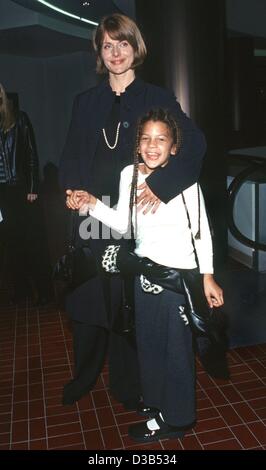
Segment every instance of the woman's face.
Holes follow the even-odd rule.
[[[101,55],[106,68],[111,73],[116,75],[120,75],[125,73],[131,69],[134,58],[134,50],[127,40],[120,41],[112,39],[107,33],[105,33],[102,47],[101,51]]]
[[[163,122],[159,121],[149,121],[143,126],[140,138],[139,149],[138,149],[141,155],[145,165],[147,173],[150,173],[159,167],[164,167],[168,163],[170,156],[176,154],[176,145],[173,144],[173,138],[170,130],[167,125]]]

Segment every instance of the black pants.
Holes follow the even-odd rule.
[[[66,296],[66,310],[73,323],[74,375],[74,379],[64,387],[64,398],[79,397],[85,394],[94,387],[101,371],[106,358],[108,358],[109,372],[109,385],[112,396],[120,402],[136,402],[141,394],[140,389],[139,371],[137,354],[135,344],[135,339],[117,333],[120,317],[123,295],[123,286],[120,276],[107,274],[101,269],[102,255],[107,245],[114,244],[114,240],[91,239],[90,244],[99,267],[99,276],[95,279],[84,284]],[[134,286],[131,281],[131,285],[132,295]]]
[[[161,411],[166,423],[175,426],[188,426],[196,420],[195,406],[195,363],[192,342],[192,334],[190,328],[182,314],[181,307],[185,300],[183,295],[166,290],[158,294],[145,293],[141,287],[138,279],[136,285],[135,311],[136,319],[136,336],[140,368],[141,384],[144,402],[149,406],[155,407]]]
[[[111,393],[115,399],[121,402],[137,400],[140,394],[139,386],[138,367],[134,340],[107,330],[101,327],[89,325],[84,323],[73,321],[73,341],[75,368],[74,376],[75,386],[75,393],[78,395],[92,389],[96,383],[105,361],[106,355],[108,355],[109,367],[109,385]]]

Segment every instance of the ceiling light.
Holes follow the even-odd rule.
[[[91,24],[95,26],[98,26],[98,23],[78,16],[66,11],[59,8],[44,0],[35,0],[38,2],[53,10],[71,18]],[[89,2],[85,2],[83,3],[87,3]]]

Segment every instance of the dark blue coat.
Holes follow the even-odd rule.
[[[175,116],[182,131],[182,146],[177,158],[171,158],[166,167],[158,169],[145,180],[151,189],[163,202],[167,202],[196,181],[199,177],[202,161],[206,148],[205,139],[202,133],[195,125],[183,112],[174,95],[165,89],[144,82],[137,77],[121,96],[121,123],[119,139],[119,154],[121,165],[121,170],[127,165],[133,163],[133,153],[137,120],[140,116],[151,109],[160,107],[171,111]],[[59,171],[61,184],[64,189],[81,189],[90,191],[92,186],[91,170],[96,151],[99,138],[111,111],[115,96],[111,89],[108,80],[104,80],[100,84],[77,96],[74,101],[71,121],[60,165]],[[95,278],[77,289],[67,298],[67,309],[72,318],[82,322],[108,327],[108,321],[104,306],[101,283]],[[92,240],[94,250],[98,250],[97,240]]]
[[[121,122],[119,151],[121,155],[121,169],[128,164],[133,163],[133,151],[137,118],[152,108],[160,107],[169,109],[175,115],[182,130],[182,147],[177,158],[171,158],[169,163],[166,167],[158,169],[146,180],[150,188],[163,202],[167,202],[196,181],[199,176],[202,161],[206,148],[205,139],[202,133],[183,112],[174,95],[165,89],[144,82],[137,78],[127,88],[125,93],[121,95]],[[112,107],[115,95],[112,91],[108,81],[105,80],[97,86],[77,96],[74,102],[71,122],[60,166],[60,178],[62,186],[66,189],[90,189],[90,171],[97,146],[98,140]]]

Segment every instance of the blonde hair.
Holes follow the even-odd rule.
[[[13,107],[8,98],[4,88],[2,84],[0,82],[0,128],[5,132],[9,130],[14,124],[16,120],[16,117],[14,112]]]
[[[121,41],[126,40],[132,47],[134,51],[134,60],[131,68],[136,68],[142,64],[147,54],[146,46],[140,31],[135,22],[127,16],[116,13],[114,14],[103,17],[98,26],[95,32],[93,42],[94,48],[96,52],[96,58],[97,62],[96,71],[100,74],[106,73],[107,71],[102,58],[102,47],[105,33],[107,33],[112,39]]]

